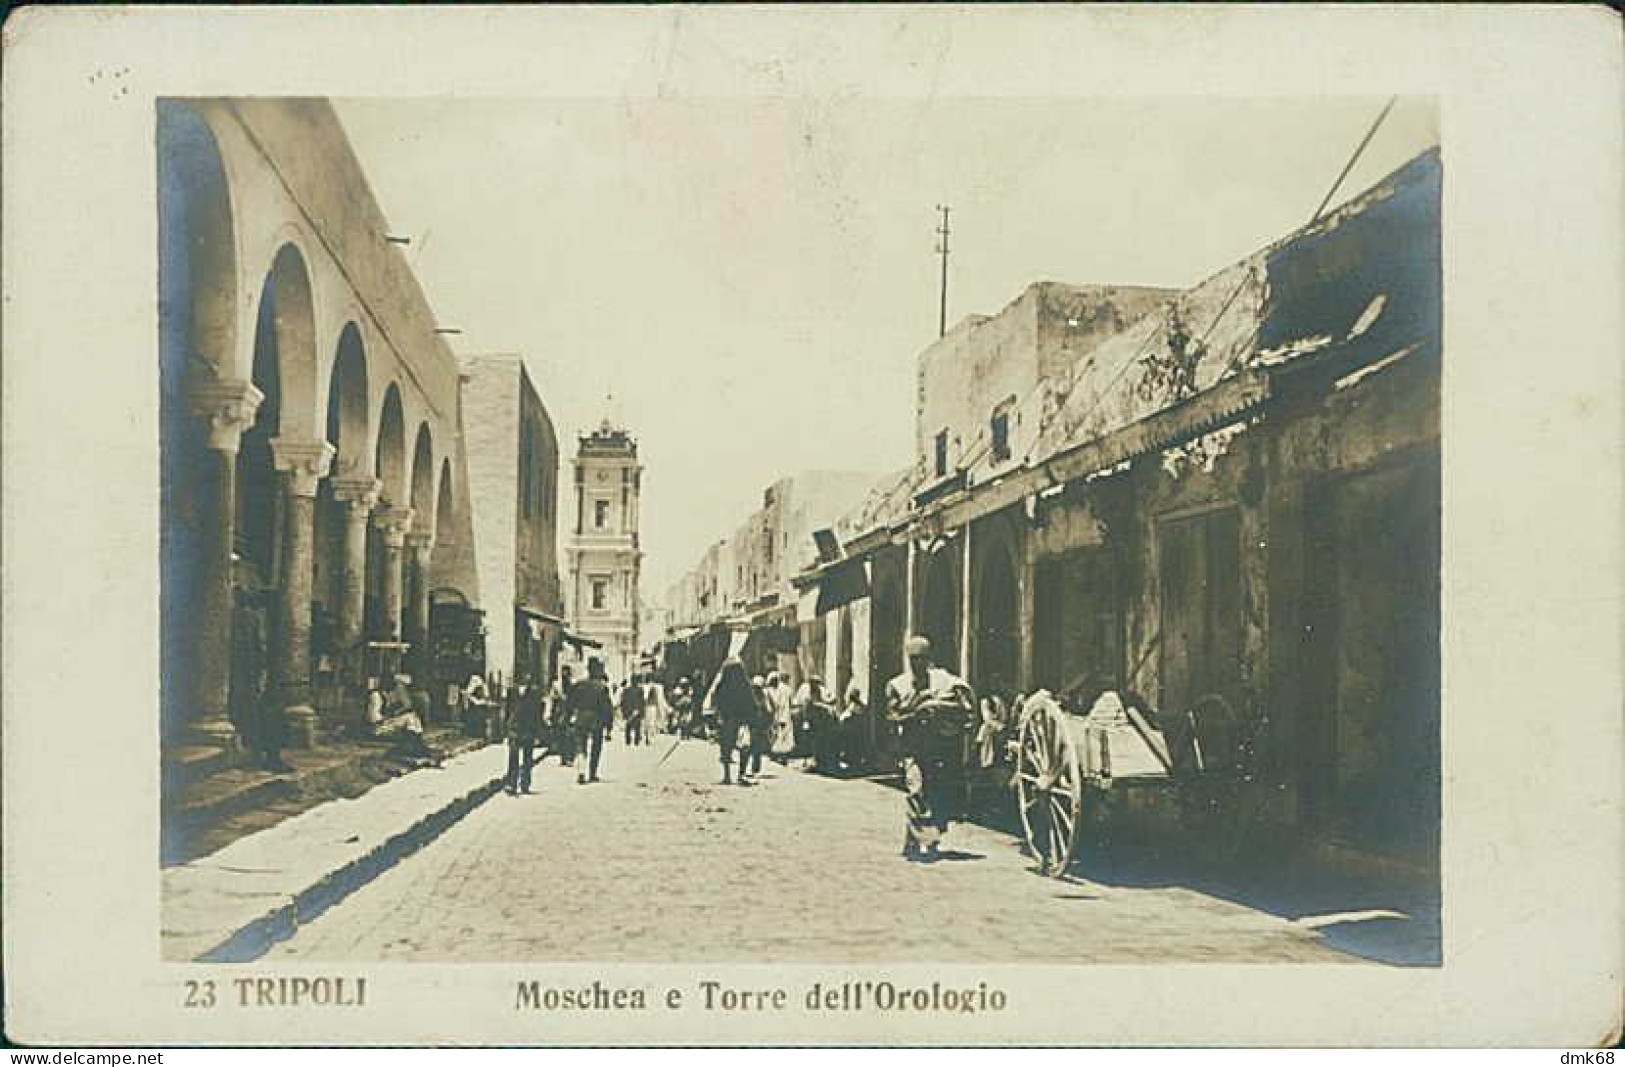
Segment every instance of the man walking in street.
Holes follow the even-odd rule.
[[[644,688],[638,675],[631,675],[622,687],[619,697],[619,705],[624,728],[624,740],[628,746],[644,744],[644,729],[646,709]]]
[[[613,710],[603,661],[594,657],[588,664],[588,677],[571,688],[566,699],[570,709],[573,742],[578,784],[599,780],[599,771],[605,732],[612,724]]]
[[[574,685],[572,668],[567,664],[560,667],[560,676],[552,683],[547,695],[547,719],[549,738],[549,754],[558,754],[562,767],[574,762],[574,746],[567,697]]]
[[[760,777],[763,758],[770,747],[774,715],[771,700],[767,693],[765,680],[760,674],[750,678],[755,706],[755,713],[749,724],[748,773],[753,777]],[[742,762],[742,776],[746,768]]]
[[[543,696],[541,686],[525,678],[515,692],[506,727],[508,747],[508,766],[505,790],[509,795],[527,794],[531,793],[531,781],[535,746],[543,726],[542,711]]]
[[[930,642],[922,636],[911,636],[904,646],[909,668],[886,684],[887,719],[899,725],[907,816],[903,857],[912,862],[935,862],[940,841],[947,830],[956,777],[959,772],[964,738],[976,709],[974,694],[967,683],[952,673],[932,665]]]
[[[671,709],[666,697],[665,688],[656,675],[651,673],[645,675],[644,690],[645,714],[645,744],[652,743],[652,736],[664,734],[671,731],[672,717]]]
[[[757,715],[757,697],[740,661],[730,657],[722,666],[709,699],[717,714],[719,757],[722,769],[722,785],[732,784],[731,770],[736,751],[739,765],[738,783],[743,786],[750,784],[748,745],[741,742],[741,734],[750,730],[750,725]]]

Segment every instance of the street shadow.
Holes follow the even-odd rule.
[[[978,861],[987,858],[984,854],[974,853],[951,849],[939,849],[937,855],[938,861],[951,862]]]
[[[1206,865],[1164,849],[1123,846],[1093,850],[1074,860],[1074,869],[1099,885],[1138,889],[1182,888],[1270,914],[1315,932],[1326,944],[1353,956],[1397,966],[1439,966],[1442,961],[1441,907],[1438,885],[1318,867],[1305,861],[1249,864]]]

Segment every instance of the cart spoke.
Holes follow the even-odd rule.
[[[1041,776],[1048,770],[1047,754],[1038,739],[1034,738],[1032,743],[1028,749],[1029,761],[1032,765],[1035,772]]]

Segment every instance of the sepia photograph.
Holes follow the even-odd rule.
[[[641,8],[39,12],[5,23],[5,1034],[21,1044],[331,1045],[1381,1045],[1617,1043],[1622,885],[1619,635],[1619,124],[1596,94],[1564,92],[1556,58],[1589,22],[1463,7],[1318,11],[1193,5],[672,7]],[[1572,69],[1605,91],[1621,71],[1592,48]]]
[[[1415,99],[480,102],[242,98],[157,101],[163,573],[164,953],[179,959],[804,961],[1438,962],[1440,208],[1444,170],[1434,102]],[[555,248],[591,236],[566,276],[544,284]],[[568,892],[541,877],[566,863]]]

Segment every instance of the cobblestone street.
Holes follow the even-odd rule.
[[[961,858],[921,866],[901,861],[902,797],[873,782],[833,780],[773,765],[753,788],[720,787],[713,747],[685,741],[663,765],[657,762],[672,742],[663,738],[634,750],[619,742],[605,747],[604,782],[582,786],[553,758],[538,767],[533,796],[497,795],[429,845],[277,946],[268,959],[457,961],[584,960],[655,962],[1030,962],[1083,963],[1352,961],[1306,929],[1280,918],[1181,887],[1132,888],[1037,877],[1013,838],[975,825],[956,825],[945,844]]]

